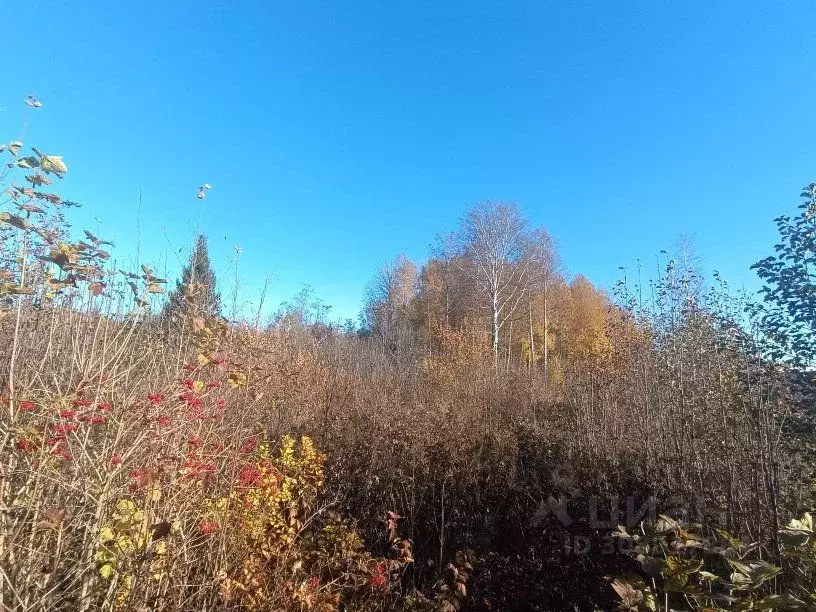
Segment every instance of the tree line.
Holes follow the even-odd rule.
[[[558,377],[566,360],[591,358],[605,352],[607,341],[605,331],[611,305],[610,297],[581,274],[568,281],[553,237],[542,227],[533,227],[514,204],[489,201],[476,204],[466,213],[455,230],[439,237],[432,258],[420,268],[402,254],[380,268],[366,291],[364,311],[364,329],[381,344],[383,352],[397,356],[423,354],[430,359],[452,352],[468,349],[476,355],[486,350],[494,367],[520,365],[548,377]]]

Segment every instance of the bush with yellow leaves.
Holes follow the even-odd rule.
[[[297,444],[294,438],[285,436],[276,455],[271,453],[267,443],[260,444],[249,459],[238,467],[237,485],[228,495],[207,503],[203,521],[231,526],[224,538],[234,558],[229,567],[220,568],[216,576],[219,594],[224,604],[250,609],[309,609],[330,610],[353,603],[355,609],[384,609],[389,599],[395,596],[391,581],[410,561],[410,543],[397,538],[395,518],[389,534],[395,554],[391,559],[373,557],[366,549],[362,538],[351,521],[343,520],[319,502],[319,493],[323,483],[324,456],[316,450],[311,439],[304,435]]]

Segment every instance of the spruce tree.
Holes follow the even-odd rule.
[[[206,236],[199,233],[188,264],[183,268],[181,277],[176,286],[169,296],[169,300],[165,309],[165,314],[172,314],[185,311],[191,314],[211,316],[220,316],[221,312],[220,294],[216,290],[216,278],[209,259]]]

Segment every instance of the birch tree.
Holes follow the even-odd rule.
[[[460,267],[476,285],[482,300],[480,307],[489,313],[492,350],[495,365],[499,363],[499,344],[502,331],[506,323],[516,316],[520,308],[527,305],[530,290],[540,279],[540,265],[544,251],[539,239],[541,230],[531,230],[529,224],[515,205],[497,201],[488,201],[475,204],[461,220],[458,228],[446,241],[452,251],[451,255],[462,257],[467,264]]]

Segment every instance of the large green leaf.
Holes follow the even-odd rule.
[[[796,547],[806,544],[810,538],[812,534],[811,532],[800,530],[782,529],[778,531],[779,539],[784,545]]]
[[[734,570],[731,576],[731,581],[736,585],[746,588],[757,588],[764,582],[775,576],[781,572],[781,568],[763,561],[739,562],[728,558],[728,562]]]

